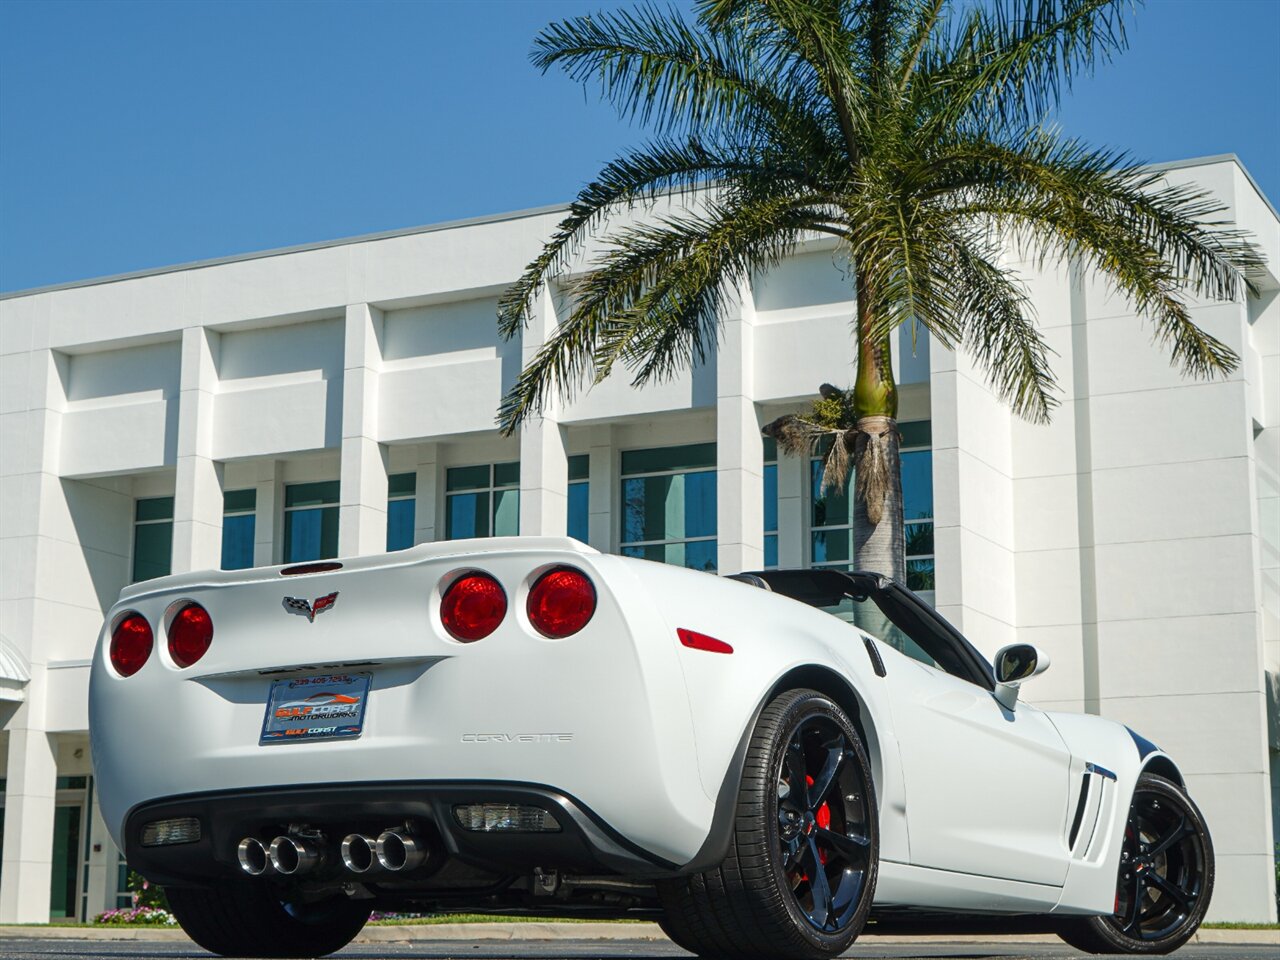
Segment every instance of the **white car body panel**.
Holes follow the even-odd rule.
[[[669,872],[707,866],[698,859],[716,854],[715,818],[756,715],[780,681],[797,670],[836,677],[855,700],[876,787],[881,833],[879,903],[1011,913],[1110,913],[1115,894],[1120,833],[1143,760],[1125,728],[1095,717],[1045,713],[1025,704],[1003,712],[987,690],[920,664],[876,640],[887,674],[878,677],[860,631],[821,611],[746,583],[594,551],[574,541],[544,538],[499,538],[423,545],[391,555],[342,560],[342,570],[283,578],[279,568],[177,575],[129,587],[109,613],[93,662],[90,693],[91,745],[104,818],[122,849],[127,816],[140,804],[192,794],[291,785],[427,781],[545,784],[580,801],[625,840]],[[271,679],[340,669],[374,676],[363,731],[356,740],[258,745]],[[581,568],[597,586],[598,610],[583,631],[561,641],[542,638],[527,621],[524,602],[536,577],[558,564]],[[495,576],[507,593],[510,612],[494,634],[470,645],[451,639],[439,621],[440,587],[469,569]],[[165,649],[164,622],[188,599],[205,606],[214,624],[214,643],[198,664],[178,670]],[[108,663],[110,630],[129,611],[140,611],[154,627],[156,649],[138,674],[122,679]],[[1068,842],[1087,762],[1111,772],[1089,793],[1072,850]],[[336,591],[337,603],[310,621],[283,608],[285,596],[311,600]],[[729,656],[682,647],[677,627],[702,632],[733,645]]]
[[[1054,725],[1044,714],[1026,703],[1008,712],[985,689],[898,654],[885,679],[892,692],[911,821],[911,862],[922,867],[985,875],[1055,887],[1061,886],[1069,869],[1062,838],[1067,831],[1070,753]]]

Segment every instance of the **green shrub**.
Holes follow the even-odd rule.
[[[133,907],[145,907],[165,911],[169,911],[169,905],[163,888],[149,882],[136,871],[130,870],[127,879],[127,888],[133,894]]]

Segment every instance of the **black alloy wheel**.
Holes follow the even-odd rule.
[[[1212,844],[1201,814],[1184,790],[1175,783],[1153,774],[1142,774],[1136,786],[1122,843],[1121,860],[1113,915],[1071,921],[1060,932],[1066,942],[1093,953],[1162,954],[1178,948],[1195,934],[1208,908],[1214,881],[1214,862]]]
[[[878,821],[870,765],[862,737],[844,710],[828,697],[811,689],[781,692],[761,710],[747,749],[728,854],[714,870],[658,883],[665,915],[660,925],[677,944],[707,959],[825,960],[841,955],[860,934],[871,908],[878,867]]]
[[[795,904],[817,931],[837,935],[850,925],[867,881],[872,843],[869,828],[868,786],[862,777],[850,739],[833,718],[818,713],[802,718],[789,734],[776,777],[778,856]]]

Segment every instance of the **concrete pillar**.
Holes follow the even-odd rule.
[[[620,529],[620,520],[615,520],[615,506],[619,493],[619,480],[615,473],[615,459],[611,425],[602,425],[590,427],[589,472],[588,498],[589,502],[588,535],[589,545],[602,552],[612,552],[615,539],[615,530]]]
[[[415,544],[434,542],[444,538],[444,519],[437,517],[438,487],[438,471],[439,445],[434,443],[419,444],[418,462],[416,472],[415,503]]]
[[[190,327],[183,330],[172,552],[172,573],[220,568],[223,507],[222,467],[212,459],[214,404],[217,377],[216,362],[219,335],[200,327]]]
[[[550,397],[540,415],[527,420],[520,430],[520,535],[565,536],[567,524],[567,459],[564,433],[558,422],[559,403],[557,397]],[[522,368],[529,364],[559,323],[553,296],[549,288],[543,288],[529,323],[522,333],[521,348]]]
[[[4,830],[3,862],[0,866],[0,923],[47,923],[49,919],[52,850],[57,770],[56,747],[52,736],[32,721],[43,712],[43,697],[38,695],[21,706],[8,728],[9,735]],[[41,694],[45,687],[45,667],[33,665],[30,691]]]
[[[343,396],[343,434],[341,454],[339,531],[339,555],[344,556],[365,555],[385,552],[386,547],[388,486],[386,452],[378,442],[378,373],[381,363],[380,335],[382,322],[381,311],[364,303],[347,305]]]
[[[277,463],[273,461],[263,461],[258,466],[259,471],[256,483],[254,566],[265,566],[282,563],[283,555],[283,539],[277,536],[277,530],[282,528],[283,491]]]
[[[722,574],[758,569],[764,565],[763,538],[763,442],[758,415],[753,398],[754,344],[754,307],[749,286],[743,283],[738,292],[738,301],[724,319],[721,346],[717,361],[717,513],[718,571]]]
[[[92,787],[88,812],[89,852],[87,878],[86,915],[81,920],[90,921],[98,913],[116,907],[118,851],[111,838],[102,816],[96,782],[91,778]]]
[[[778,481],[779,567],[783,568],[804,566],[806,562],[805,533],[807,526],[805,491],[809,474],[808,457],[793,457],[780,453],[778,460]]]
[[[18,419],[23,442],[9,445],[0,454],[0,476],[26,479],[30,493],[19,497],[15,508],[0,522],[0,556],[5,574],[0,578],[0,612],[6,637],[27,661],[29,672],[24,699],[4,726],[8,733],[3,858],[0,868],[0,923],[47,923],[49,919],[52,848],[56,794],[57,756],[55,740],[45,729],[48,653],[69,620],[59,605],[65,598],[56,575],[37,576],[39,569],[63,554],[52,550],[50,538],[42,534],[38,518],[63,506],[58,462],[68,369],[66,357],[50,351],[35,351],[28,359],[26,392],[6,393],[0,404],[5,417]]]
[[[520,433],[520,535],[565,537],[567,526],[567,460],[564,431],[555,421],[540,417],[527,423]]]

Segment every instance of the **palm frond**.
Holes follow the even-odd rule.
[[[785,116],[796,111],[791,95],[779,93],[771,74],[761,69],[757,59],[744,50],[735,31],[698,31],[675,10],[665,10],[646,4],[635,10],[617,9],[551,23],[535,40],[531,62],[544,73],[556,65],[577,83],[598,82],[602,96],[614,105],[624,118],[637,120],[661,134],[678,130],[703,134],[758,120],[763,115]]]
[[[823,459],[823,470],[820,482],[820,494],[843,490],[849,477],[853,435],[850,428],[835,428],[797,414],[789,414],[778,418],[763,427],[762,432],[776,441],[780,450],[790,457],[805,458],[821,454]]]
[[[948,280],[957,318],[963,330],[962,341],[975,360],[987,370],[989,383],[1016,414],[1034,423],[1047,423],[1059,400],[1055,397],[1056,383],[1049,360],[1049,349],[1035,326],[1032,306],[1024,288],[1008,270],[1000,268],[976,251],[977,244],[959,239],[943,253],[949,264]]]
[[[787,169],[775,167],[763,172],[751,158],[727,157],[711,151],[695,139],[684,143],[660,141],[609,163],[592,182],[583,189],[538,256],[515,283],[504,292],[499,301],[499,332],[505,338],[510,339],[528,322],[534,300],[548,279],[564,269],[585,240],[610,212],[654,199],[663,192],[675,189],[688,193],[720,177],[744,177],[751,173],[771,175],[786,179]]]
[[[503,432],[511,433],[524,418],[538,411],[553,392],[570,399],[589,377],[598,383],[621,360],[636,369],[636,384],[668,376],[704,357],[707,345],[715,342],[725,287],[745,278],[749,270],[774,265],[793,248],[805,231],[822,226],[823,213],[793,199],[784,190],[780,199],[751,196],[739,202],[708,202],[702,209],[615,231],[607,250],[586,274],[567,285],[573,309],[527,366],[505,398],[498,414]]]
[[[1158,173],[1120,164],[1115,154],[1088,149],[1073,141],[1059,142],[1041,133],[1014,147],[973,141],[965,149],[974,163],[964,176],[952,182],[939,202],[951,205],[951,215],[968,224],[979,218],[1030,245],[1039,257],[1077,258],[1110,280],[1140,313],[1155,323],[1157,341],[1171,350],[1173,361],[1192,376],[1222,375],[1235,368],[1238,359],[1231,349],[1195,326],[1185,299],[1190,292],[1225,300],[1239,296],[1246,287],[1244,271],[1261,262],[1259,254],[1239,232],[1205,220],[1222,208],[1198,191],[1175,188],[1155,189]]]
[[[928,128],[940,132],[971,120],[983,127],[996,123],[1021,127],[1039,122],[1049,110],[1056,107],[1077,76],[1087,74],[1127,46],[1123,14],[1130,0],[998,0],[970,6],[955,28],[932,44],[924,55],[913,84],[921,90],[932,93],[933,106]]]

